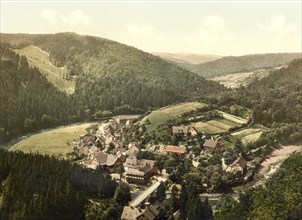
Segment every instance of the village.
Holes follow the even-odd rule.
[[[227,155],[222,156],[225,150],[223,144],[219,141],[199,133],[193,126],[180,125],[171,127],[171,135],[181,139],[192,138],[196,140],[198,139],[202,145],[197,145],[198,151],[191,146],[163,145],[155,145],[149,144],[143,147],[138,141],[125,143],[123,136],[123,130],[132,126],[135,122],[136,118],[132,116],[124,116],[112,117],[97,127],[98,128],[88,130],[85,134],[81,135],[79,142],[76,142],[75,152],[80,160],[76,161],[83,166],[102,172],[107,172],[111,174],[112,178],[125,182],[132,187],[132,195],[133,199],[129,206],[125,206],[122,214],[121,219],[155,219],[159,212],[154,205],[150,202],[160,184],[166,181],[179,182],[177,179],[183,177],[176,177],[180,165],[174,162],[179,161],[181,165],[183,161],[190,162],[190,170],[206,170],[210,168],[215,170],[211,174],[218,172],[216,167],[221,167],[219,172],[223,175],[228,177],[226,183],[231,184],[239,184],[250,179],[254,173],[255,167],[253,163],[249,162],[238,152],[237,156],[230,162],[226,163]],[[200,193],[210,193],[222,191],[219,188],[222,184],[215,186],[210,175],[208,179],[206,176],[200,185]],[[212,162],[204,165],[204,158]],[[186,176],[185,171],[179,175]],[[144,218],[137,218],[140,216],[144,216]],[[142,186],[145,191],[141,190]],[[136,192],[140,189],[140,193]]]

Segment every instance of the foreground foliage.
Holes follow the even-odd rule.
[[[86,169],[76,164],[72,164],[68,161],[63,160],[59,160],[53,157],[45,156],[34,154],[25,154],[21,152],[11,152],[0,150],[0,195],[2,195],[0,202],[0,219],[41,219],[45,218],[50,219],[84,219],[85,206],[88,204],[88,200],[92,198],[99,199],[105,199],[112,198],[115,192],[116,184],[111,178],[109,174],[103,174],[99,172]]]
[[[302,215],[302,154],[295,153],[282,164],[280,168],[265,185],[252,190],[250,190],[240,195],[239,203],[229,197],[223,198],[216,207],[217,211],[214,216],[214,219],[227,219],[231,220],[244,219],[263,219],[267,220],[284,219],[290,220],[301,219]]]

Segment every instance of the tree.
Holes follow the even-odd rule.
[[[188,194],[186,183],[185,184],[184,180],[181,186],[181,189],[179,199],[179,206],[180,218],[181,220],[185,220],[187,217],[188,212],[187,208]]]
[[[162,171],[164,168],[165,162],[167,159],[167,157],[163,155],[157,155],[156,158],[156,165],[160,173],[162,173]]]
[[[114,197],[114,201],[121,206],[124,206],[128,204],[131,199],[130,188],[128,184],[121,181],[120,180],[118,187],[116,189]]]
[[[165,161],[164,166],[166,170],[167,173],[170,174],[172,173],[177,165],[177,162],[173,159],[169,159]]]
[[[159,202],[162,202],[166,197],[166,188],[163,182],[161,181],[159,186],[156,192],[156,197]]]
[[[211,177],[210,182],[214,190],[220,189],[218,188],[221,186],[222,182],[222,175],[218,172],[214,172]]]
[[[171,189],[171,208],[174,213],[177,209],[178,211],[179,206],[178,204],[179,200],[178,195],[178,191],[179,191],[177,187],[175,187],[177,186],[173,184],[173,185]]]

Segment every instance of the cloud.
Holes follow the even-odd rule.
[[[77,25],[92,25],[92,17],[86,14],[81,10],[72,11],[69,15],[60,15],[54,10],[46,9],[41,13],[41,17],[46,20],[53,24],[58,23],[59,23],[62,25],[66,24],[71,26],[73,27]]]
[[[92,17],[86,14],[82,11],[81,10],[77,10],[72,12],[67,16],[65,16],[61,15],[60,18],[61,21],[73,26],[78,25],[91,25],[92,23]]]
[[[236,37],[228,30],[227,29],[225,24],[225,20],[222,16],[216,15],[210,15],[212,16],[207,16],[203,21],[201,26],[199,30],[199,41],[204,45],[208,47],[210,47],[214,45],[217,45],[217,43],[224,43],[228,41],[232,40]]]
[[[285,15],[276,15],[272,17],[271,18],[269,22],[265,24],[261,23],[258,26],[258,28],[263,31],[263,30],[269,32],[277,32],[281,34],[289,34],[296,33],[298,30],[298,28],[296,24],[292,23],[288,23]]]
[[[58,20],[57,16],[57,12],[55,10],[51,10],[47,9],[45,10],[41,13],[41,17],[46,20],[52,23],[53,24],[57,22]]]
[[[135,22],[131,22],[131,24],[127,25],[127,29],[128,33],[129,34],[133,36],[141,38],[144,37],[150,37],[154,35],[154,28],[152,26],[144,25],[138,26]]]
[[[154,49],[166,43],[167,38],[164,34],[160,33],[157,29],[152,26],[144,24],[138,24],[134,21],[131,21],[130,24],[126,25],[126,30],[130,38],[128,38],[131,45],[134,45],[144,50],[153,51],[157,49]]]

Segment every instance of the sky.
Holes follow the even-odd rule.
[[[100,2],[92,1],[88,2],[54,1],[41,2],[33,1],[9,1],[1,0],[1,24],[0,29],[2,33],[42,33],[75,32],[79,34],[97,36],[117,41],[148,52],[160,52],[210,54],[228,56],[235,56],[260,53],[301,52],[301,9],[302,1],[282,2],[278,1],[254,2],[216,2],[173,1],[141,2]]]

